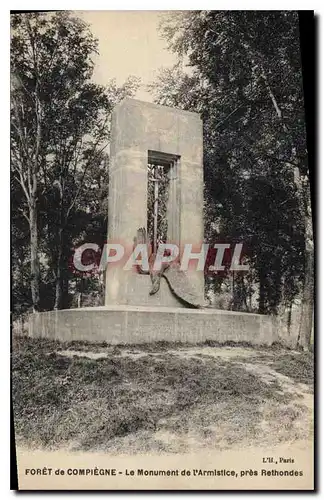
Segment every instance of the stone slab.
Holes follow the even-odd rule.
[[[139,344],[160,341],[198,343],[211,340],[223,343],[230,341],[239,342],[248,342],[254,345],[270,345],[277,340],[277,325],[274,317],[255,314],[229,311],[205,309],[201,310],[171,307],[121,306],[116,305],[35,313],[29,318],[29,336],[35,338],[46,338],[69,342],[73,341],[106,342],[113,345],[124,344]]]
[[[148,275],[143,275],[133,272],[120,271],[116,269],[118,276],[118,282],[119,292],[116,296],[116,299],[111,293],[109,306],[116,305],[134,305],[134,301],[137,306],[148,306],[179,307],[183,307],[179,302],[175,295],[170,292],[169,286],[166,280],[162,277],[160,284],[160,289],[155,295],[150,295],[149,293],[152,287],[151,277]],[[114,276],[110,273],[110,280]]]

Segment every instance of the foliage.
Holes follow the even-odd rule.
[[[105,238],[107,217],[108,160],[107,149],[110,133],[110,116],[113,106],[122,98],[133,93],[139,82],[131,76],[120,88],[113,79],[106,87],[95,84],[91,79],[94,65],[92,58],[97,51],[97,41],[83,21],[67,12],[12,14],[11,64],[12,78],[12,117],[11,140],[13,183],[13,224],[14,272],[19,275],[21,267],[16,260],[17,247],[22,234],[25,243],[22,258],[24,265],[30,260],[33,305],[41,309],[60,308],[69,305],[69,283],[75,279],[69,268],[69,259],[73,246],[88,237],[102,242]],[[21,287],[31,306],[24,282],[19,278],[14,296],[18,299]],[[32,257],[28,256],[28,235]]]
[[[179,55],[179,63],[172,69],[162,69],[152,87],[157,103],[199,112],[204,124],[204,156],[206,235],[208,240],[243,242],[247,259],[251,270],[247,275],[234,277],[232,309],[249,309],[248,294],[258,292],[258,311],[276,313],[280,304],[289,304],[301,290],[304,276],[305,227],[303,202],[296,182],[296,174],[307,187],[308,179],[305,137],[302,79],[299,52],[298,19],[296,12],[236,11],[188,11],[162,17],[161,32],[169,44],[169,48]],[[223,278],[219,276],[214,284],[216,290]]]

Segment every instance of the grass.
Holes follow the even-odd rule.
[[[268,354],[261,354],[257,357],[259,362],[265,362],[266,364],[277,372],[292,379],[296,384],[301,383],[307,385],[311,391],[314,383],[314,358],[312,353],[306,352],[294,352],[283,350],[279,351],[279,356],[272,356]],[[241,360],[251,361],[248,358],[241,358]]]
[[[297,421],[306,417],[307,409],[300,400],[296,401],[290,392],[284,392],[278,380],[265,382],[261,377],[245,369],[241,359],[236,358],[224,360],[220,357],[202,356],[183,357],[175,354],[180,345],[162,343],[144,346],[110,347],[106,345],[93,345],[81,342],[65,344],[52,341],[19,337],[14,340],[12,358],[12,392],[17,443],[27,446],[51,448],[68,447],[85,450],[103,450],[113,452],[175,452],[187,450],[190,442],[198,446],[228,447],[277,439],[264,432],[265,408],[270,408],[267,424],[271,425],[271,419],[279,419],[285,414],[292,425],[276,437],[280,440],[301,439],[306,432]],[[295,380],[311,385],[312,371],[311,354],[268,349],[266,357],[273,369]],[[106,358],[96,360],[85,357],[59,355],[62,350],[81,350],[85,352],[107,352]],[[131,354],[142,353],[141,357],[136,358]]]
[[[296,382],[305,384],[313,388],[314,366],[314,359],[312,355],[305,352],[299,353],[287,353],[279,358],[273,361],[271,365],[275,370],[282,374],[291,378]]]

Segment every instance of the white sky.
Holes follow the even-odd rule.
[[[152,96],[145,90],[145,86],[154,80],[156,70],[163,66],[172,66],[176,61],[176,57],[167,50],[166,42],[161,39],[157,29],[160,17],[161,11],[78,11],[74,13],[90,24],[90,28],[94,35],[99,41],[99,51],[100,55],[95,58],[95,67],[93,79],[98,83],[105,85],[109,79],[115,78],[118,84],[122,84],[130,74],[141,78],[142,85],[135,97],[145,101],[152,101]]]

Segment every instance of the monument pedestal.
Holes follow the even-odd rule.
[[[29,327],[29,337],[45,338],[67,342],[76,341],[85,341],[97,343],[105,342],[112,345],[133,344],[141,344],[160,341],[175,342],[199,343],[209,340],[224,343],[229,341],[238,342],[246,342],[256,345],[270,345],[277,340],[277,332],[275,318],[265,315],[210,309],[192,309],[186,308],[116,305],[34,313],[30,316]]]

